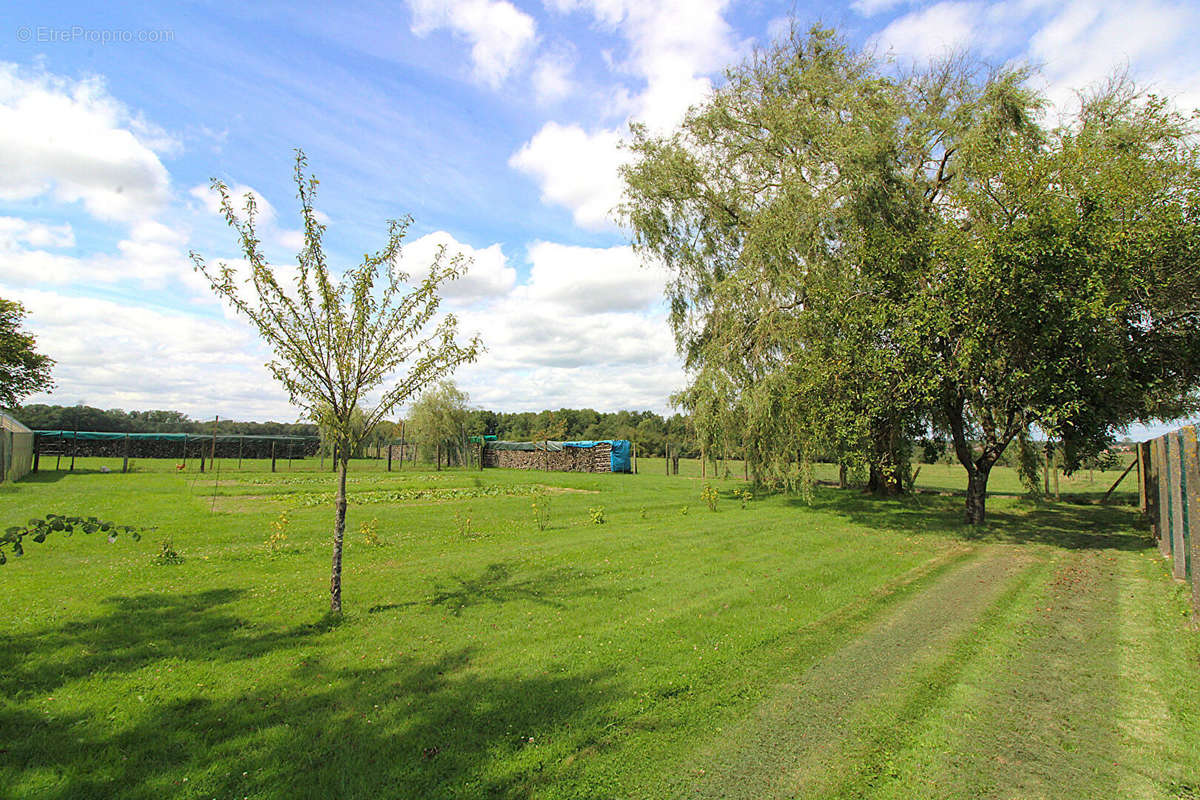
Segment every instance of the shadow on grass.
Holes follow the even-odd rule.
[[[520,576],[515,565],[507,563],[492,563],[476,576],[449,575],[452,585],[436,584],[432,595],[427,602],[429,606],[446,608],[453,616],[459,616],[467,609],[478,606],[524,601],[555,608],[564,608],[568,599],[581,596],[601,596],[607,594],[609,590],[593,582],[594,574],[586,570],[567,568],[554,569]],[[367,611],[372,614],[422,605],[418,600],[371,606]]]
[[[253,626],[223,608],[240,594],[230,589],[176,597],[115,598],[102,616],[30,637],[0,637],[5,649],[0,688],[6,700],[0,704],[0,781],[4,796],[35,796],[50,799],[200,797],[339,798],[528,797],[542,781],[559,779],[563,754],[593,746],[595,709],[611,702],[616,694],[606,673],[580,671],[571,675],[494,673],[473,669],[473,650],[462,649],[426,658],[381,652],[380,665],[344,666],[329,658],[362,632],[318,622],[271,635],[246,634]],[[148,669],[155,669],[151,693],[166,700],[146,702],[119,691],[86,709],[47,702],[42,694],[94,672],[139,691]],[[182,660],[214,665],[217,676],[205,689],[191,677],[175,681],[166,669]],[[249,660],[273,650],[285,651],[287,668],[276,655],[269,670]],[[72,653],[52,666],[33,658],[48,651]],[[239,677],[222,682],[226,671]]]
[[[294,643],[329,630],[324,620],[282,631],[256,632],[253,625],[222,608],[244,596],[244,590],[225,588],[185,594],[147,594],[130,597],[110,597],[103,601],[107,611],[101,616],[67,623],[51,630],[13,636],[0,634],[0,692],[11,698],[27,692],[49,692],[66,683],[103,671],[130,672],[167,659],[193,660],[199,658],[230,663],[252,659],[278,647]],[[29,660],[29,654],[72,653],[65,659]]]
[[[810,507],[847,518],[855,524],[873,528],[923,533],[940,533],[967,540],[1015,543],[1037,543],[1072,549],[1114,549],[1132,551],[1148,549],[1154,544],[1130,508],[1060,503],[1035,503],[1023,500],[1009,501],[1006,507],[1001,507],[993,500],[989,505],[986,524],[978,529],[965,524],[962,498],[924,495],[899,498],[878,498],[853,490],[817,489]],[[800,498],[787,501],[796,506],[806,505]]]

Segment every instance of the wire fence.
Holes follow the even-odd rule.
[[[1200,453],[1198,447],[1196,426],[1188,426],[1138,445],[1138,460],[1140,471],[1139,495],[1142,509],[1150,521],[1161,553],[1171,561],[1173,576],[1190,584],[1193,608],[1200,610],[1200,549],[1197,542],[1200,532]]]

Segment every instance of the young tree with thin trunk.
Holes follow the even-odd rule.
[[[256,204],[252,194],[247,194],[240,215],[225,184],[214,178],[211,185],[220,196],[222,214],[237,234],[247,265],[247,273],[221,262],[213,269],[198,253],[190,253],[196,268],[209,282],[213,291],[253,324],[275,355],[266,366],[308,418],[319,419],[334,441],[338,476],[330,586],[330,611],[336,614],[342,611],[341,579],[346,510],[346,476],[350,452],[388,413],[463,363],[475,360],[482,347],[476,336],[464,345],[457,342],[457,322],[453,314],[437,319],[441,285],[464,275],[467,265],[460,255],[448,259],[441,249],[426,274],[414,281],[396,266],[410,219],[390,220],[386,244],[377,253],[364,255],[361,263],[339,275],[330,270],[321,242],[325,229],[314,208],[318,181],[306,172],[307,162],[302,150],[296,152],[295,175],[304,229],[304,245],[298,254],[296,272],[288,278],[267,261],[256,233]],[[382,388],[378,401],[368,407],[368,396]]]

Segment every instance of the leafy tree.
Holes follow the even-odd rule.
[[[297,257],[297,268],[290,280],[265,259],[255,228],[257,210],[253,195],[247,193],[240,216],[224,183],[214,178],[211,184],[220,196],[223,216],[237,234],[249,274],[241,274],[223,262],[214,269],[197,253],[190,254],[197,270],[207,278],[213,291],[252,323],[275,355],[267,366],[305,416],[320,419],[337,443],[338,481],[330,588],[332,613],[341,613],[341,572],[346,510],[346,477],[349,455],[362,437],[395,408],[464,362],[474,361],[482,345],[476,337],[463,345],[457,341],[457,321],[449,313],[431,329],[438,311],[440,285],[460,277],[467,267],[459,255],[448,260],[440,249],[426,275],[410,288],[410,277],[395,266],[410,219],[389,221],[385,246],[339,276],[330,270],[321,242],[325,229],[314,211],[317,179],[305,175],[307,163],[303,152],[297,151],[294,171],[303,220],[304,244]],[[377,402],[368,407],[368,395],[386,384]],[[362,425],[355,422],[361,411]]]
[[[439,450],[444,456],[448,465],[453,458],[459,464],[464,463],[464,438],[468,416],[468,395],[460,390],[452,381],[442,381],[424,392],[412,406],[409,413],[408,422],[412,438],[419,443],[423,458],[431,461]]]
[[[54,386],[51,376],[52,359],[36,351],[36,341],[33,335],[21,329],[20,325],[27,311],[20,303],[0,298],[0,408],[14,409],[23,398],[36,392],[49,392]]]
[[[1069,470],[1108,447],[1114,430],[1137,420],[1178,417],[1195,408],[1200,371],[1200,159],[1194,123],[1173,111],[1165,99],[1143,94],[1121,78],[1081,98],[1079,113],[1052,129],[1043,126],[1040,98],[1015,81],[988,83],[958,122],[939,132],[953,149],[940,159],[948,172],[942,203],[935,205],[935,230],[925,272],[908,305],[914,330],[922,339],[936,392],[935,416],[949,427],[955,452],[968,471],[967,521],[983,522],[988,473],[1010,443],[1035,425],[1064,443]]]
[[[694,381],[682,395],[701,443],[709,447],[740,425],[756,476],[784,480],[795,454],[829,453],[849,464],[867,462],[874,487],[894,492],[905,484],[914,440],[932,429],[948,431],[957,457],[968,473],[967,522],[983,523],[988,473],[1010,443],[1036,426],[1066,443],[1069,464],[1106,446],[1113,429],[1139,419],[1177,416],[1195,407],[1200,370],[1199,185],[1195,126],[1161,99],[1140,94],[1123,80],[1082,98],[1080,113],[1056,127],[1046,127],[1043,99],[1029,87],[1026,70],[984,71],[962,58],[898,78],[827,30],[815,29],[760,52],[729,73],[729,82],[666,138],[635,128],[622,213],[637,248],[668,266],[672,326]]]

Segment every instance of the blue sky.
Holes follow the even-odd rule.
[[[259,2],[254,4],[8,3],[0,10],[0,293],[26,303],[42,348],[57,360],[57,391],[33,400],[128,408],[176,408],[198,416],[293,419],[295,413],[261,367],[266,356],[247,327],[218,305],[190,269],[187,250],[235,260],[234,239],[213,211],[207,180],[215,176],[267,202],[262,237],[272,258],[285,262],[297,247],[291,148],[302,146],[321,182],[319,209],[329,217],[333,260],[349,265],[380,244],[385,219],[410,213],[415,219],[405,263],[418,266],[440,243],[474,258],[473,273],[446,297],[467,332],[480,332],[490,352],[457,378],[475,403],[503,411],[565,406],[666,409],[668,395],[685,384],[660,305],[663,274],[638,262],[608,212],[617,199],[621,141],[634,118],[665,131],[720,81],[721,70],[777,35],[788,18],[837,25],[854,44],[870,44],[902,61],[921,61],[964,46],[995,63],[1023,59],[1040,65],[1045,88],[1060,107],[1070,106],[1071,88],[1082,88],[1121,66],[1189,108],[1200,105],[1200,59],[1188,41],[1200,18],[1194,4],[1149,0],[1131,3],[959,0],[858,0],[853,4],[622,0],[413,0],[349,5]]]

